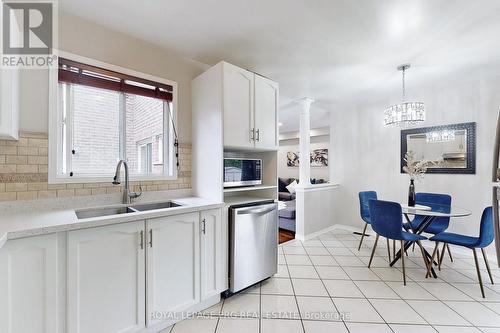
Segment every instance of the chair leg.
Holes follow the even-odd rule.
[[[406,278],[405,269],[404,256],[403,251],[404,253],[404,241],[402,240],[400,241],[401,247],[401,258],[403,274],[403,278],[404,286],[406,286]]]
[[[451,262],[453,262],[453,259],[449,245],[450,244],[446,244],[446,246],[450,259]]]
[[[361,246],[366,232],[367,226],[369,224],[365,223],[365,226],[364,226],[360,241],[358,248],[358,251],[360,251]]]
[[[368,266],[368,268],[370,268],[373,258],[377,245],[379,237],[378,233],[376,236],[374,245],[372,251]]]
[[[430,269],[426,254],[424,249],[420,241],[417,241],[417,245],[418,245],[421,251],[421,253],[423,257],[424,262],[427,270],[427,274],[430,274]],[[427,275],[426,276],[427,278]]]
[[[477,273],[480,286],[482,297],[485,298],[485,295],[482,280],[479,265],[477,256],[475,248],[472,248],[473,252],[475,263]]]
[[[386,238],[387,244],[387,249],[389,262],[391,262],[391,255],[390,246],[390,242],[388,238]]]
[[[438,262],[438,270],[441,270],[441,265],[443,261],[446,248],[446,243],[443,243],[443,246],[441,252],[441,256]]]
[[[486,253],[484,249],[485,248],[481,248],[482,253],[487,270],[488,273],[490,278],[491,284],[494,284],[493,277],[492,279],[492,274],[490,268],[489,263],[487,259]]]
[[[434,260],[437,254],[438,258],[439,256],[439,251],[438,246],[439,248],[439,242],[436,242],[436,244],[433,252],[431,258],[430,263],[428,267],[428,271],[426,275],[426,278],[432,276],[431,271],[432,268],[434,264]]]
[[[396,242],[397,241],[393,240],[393,258],[397,257],[396,256]]]

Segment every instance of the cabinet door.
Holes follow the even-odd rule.
[[[223,290],[224,282],[222,274],[222,244],[221,215],[221,209],[215,209],[201,212],[200,252],[201,272],[201,301],[202,301],[218,294]]]
[[[255,76],[255,127],[256,131],[255,144],[255,148],[273,149],[277,149],[278,145],[277,128],[278,95],[278,84],[266,78],[256,75]]]
[[[0,332],[11,333],[64,333],[64,319],[59,315],[65,311],[62,294],[65,286],[64,275],[59,271],[64,269],[64,243],[61,247],[57,234],[38,236],[8,241],[0,250]]]
[[[135,332],[145,327],[145,284],[144,221],[80,230],[69,232],[68,239],[68,333],[94,333]]]
[[[192,213],[147,220],[148,239],[147,256],[147,311],[148,327],[163,321],[175,321],[175,316],[179,315],[184,310],[199,302],[199,213]]]
[[[19,71],[15,69],[0,69],[0,139],[17,140],[18,138],[19,99]]]
[[[254,85],[254,74],[238,67],[225,63],[223,64],[223,103],[224,125],[224,146],[229,147],[250,148],[254,147],[253,121]]]

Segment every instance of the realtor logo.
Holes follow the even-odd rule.
[[[54,33],[55,27],[55,3],[52,1],[33,1],[29,2],[21,1],[3,1],[2,4],[2,67],[33,68],[46,68],[51,66],[54,62],[55,57],[53,53],[55,37]]]

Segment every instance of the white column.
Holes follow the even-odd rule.
[[[299,160],[299,187],[305,188],[310,186],[310,118],[310,107],[314,100],[310,98],[306,97],[297,101],[301,104],[300,119],[299,146],[299,151],[300,155]]]

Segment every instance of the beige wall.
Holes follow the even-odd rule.
[[[191,104],[190,81],[210,66],[180,56],[170,51],[155,45],[103,27],[69,14],[62,12],[59,15],[59,49],[64,51],[153,75],[174,81],[178,83],[178,129],[180,142],[191,143]],[[48,72],[43,70],[27,70],[21,73],[21,103],[20,126],[21,130],[33,132],[47,132],[48,124]]]

